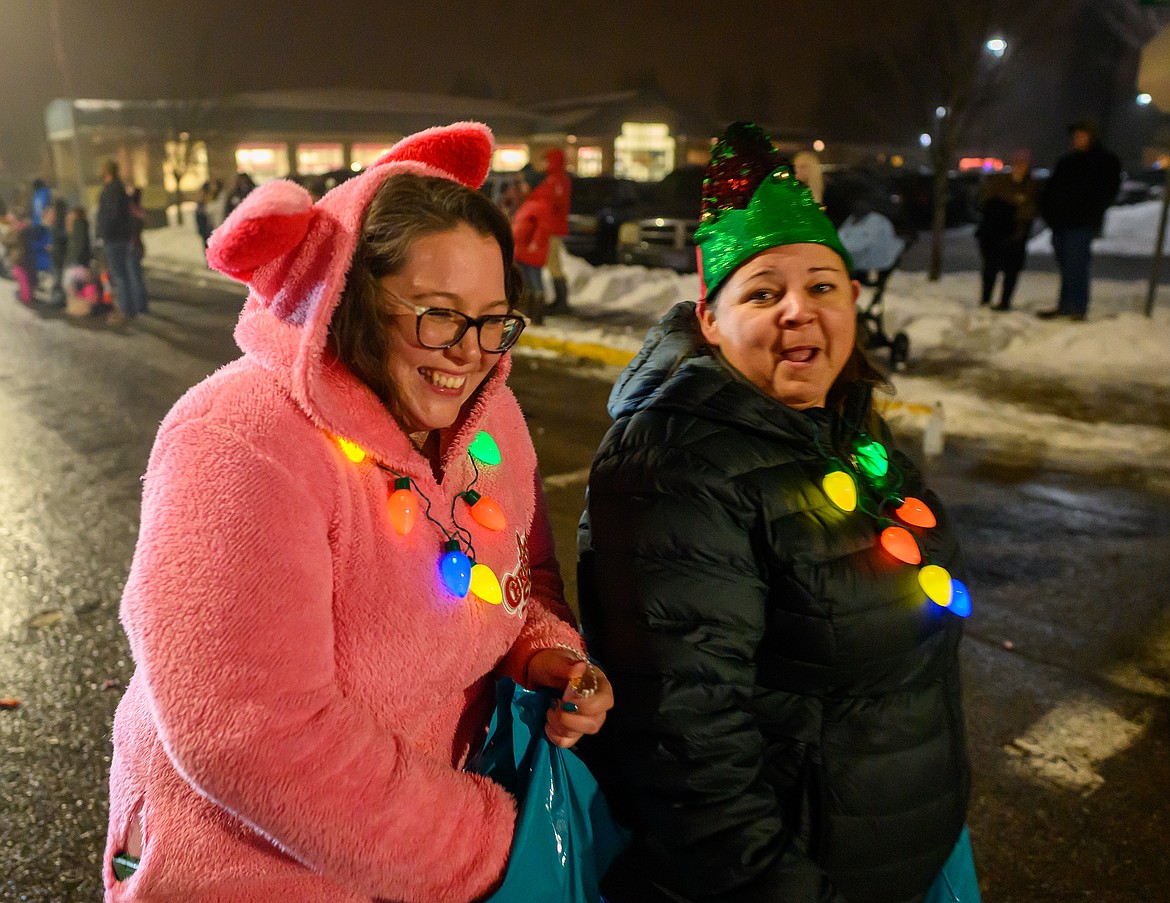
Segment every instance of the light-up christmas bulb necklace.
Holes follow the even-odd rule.
[[[450,519],[453,528],[451,532],[431,514],[431,501],[421,490],[416,481],[379,462],[374,462],[378,468],[393,476],[393,485],[387,500],[388,516],[392,529],[403,537],[412,531],[420,513],[443,534],[444,540],[438,564],[439,574],[446,589],[461,600],[470,592],[489,604],[499,605],[504,601],[500,581],[489,566],[476,562],[472,534],[456,519],[456,503],[461,500],[467,507],[474,520],[483,528],[496,532],[506,530],[507,522],[505,514],[497,502],[473,489],[480,476],[480,465],[493,466],[500,464],[502,459],[497,443],[486,431],[479,431],[469,446],[468,452],[475,474],[470,484],[453,498]],[[361,447],[349,440],[334,436],[335,440],[347,458],[357,465],[368,457]],[[420,509],[419,498],[426,504]]]
[[[821,481],[821,487],[831,502],[842,511],[851,512],[859,509],[878,522],[880,544],[887,554],[910,565],[923,564],[922,549],[911,531],[882,512],[894,505],[893,516],[903,523],[924,530],[937,526],[936,516],[922,500],[900,494],[902,475],[891,468],[889,455],[883,444],[862,433],[856,442],[852,455],[846,460],[822,453],[829,461],[830,468]],[[965,585],[941,566],[928,562],[918,572],[918,584],[929,600],[961,617],[969,616],[972,609],[970,595]],[[873,510],[868,503],[871,496],[877,501],[878,510]]]

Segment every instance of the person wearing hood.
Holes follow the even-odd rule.
[[[554,301],[548,312],[563,315],[569,313],[567,280],[564,268],[563,255],[567,253],[564,246],[563,237],[569,234],[569,220],[572,186],[566,167],[564,151],[558,148],[551,148],[545,153],[546,167],[545,178],[530,192],[544,198],[551,208],[551,232],[547,260],[547,266],[554,290]]]
[[[526,191],[523,201],[512,218],[512,229],[515,246],[515,258],[525,286],[526,309],[531,322],[536,325],[543,324],[544,301],[543,269],[549,258],[555,216],[548,192],[537,190]]]
[[[550,709],[545,732],[562,747],[599,728],[613,697],[597,668],[598,690],[586,699],[569,686],[590,668],[563,594],[532,443],[518,404],[504,382],[524,320],[512,311],[519,290],[509,224],[478,188],[487,173],[494,141],[485,125],[461,123],[408,136],[368,169],[313,203],[304,188],[282,179],[251,191],[209,240],[208,265],[247,284],[250,292],[234,334],[244,354],[189,391],[163,420],[145,476],[141,529],[120,612],[137,668],[114,718],[108,835],[103,860],[106,902],[215,900],[219,903],[363,903],[385,899],[462,903],[487,896],[505,875],[517,806],[503,787],[462,767],[486,730],[499,677],[563,692],[567,701]]]
[[[579,599],[584,634],[622,701],[587,752],[608,798],[633,829],[632,846],[611,871],[603,891],[612,903],[639,901],[773,901],[779,903],[915,903],[956,899],[942,893],[950,882],[965,901],[979,899],[965,823],[970,787],[960,695],[959,642],[971,598],[962,582],[964,567],[947,515],[871,404],[872,391],[883,379],[857,344],[853,262],[827,217],[757,126],[737,122],[715,144],[704,185],[700,228],[696,233],[703,298],[669,310],[613,389],[608,408],[615,421],[595,455],[579,532]]]

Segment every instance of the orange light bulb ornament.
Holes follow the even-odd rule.
[[[503,531],[506,527],[506,518],[501,508],[495,501],[472,490],[467,490],[460,495],[470,509],[472,516],[481,526],[494,531]]]
[[[418,510],[418,503],[415,495],[411,490],[410,478],[400,477],[395,480],[394,489],[388,499],[388,510],[391,523],[396,532],[400,535],[405,535],[411,532],[417,518]]]
[[[895,513],[905,523],[924,528],[932,528],[937,525],[937,521],[933,513],[925,503],[915,497],[906,497]]]

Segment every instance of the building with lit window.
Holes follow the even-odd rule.
[[[100,166],[108,159],[118,160],[125,182],[143,187],[144,206],[158,219],[168,205],[193,197],[204,182],[218,178],[229,184],[237,171],[248,172],[257,183],[287,176],[307,183],[312,177],[338,177],[370,165],[401,137],[434,125],[463,120],[486,121],[497,137],[494,168],[519,170],[528,162],[528,150],[534,136],[552,136],[555,125],[536,113],[496,100],[386,91],[348,90],[304,90],[248,93],[215,100],[181,101],[55,100],[45,109],[46,133],[58,191],[93,205],[100,190]]]
[[[555,122],[563,138],[568,164],[579,176],[609,174],[642,182],[657,181],[682,164],[707,163],[712,142],[722,129],[720,124],[705,115],[674,102],[654,86],[536,104],[531,108]]]
[[[110,158],[118,161],[125,181],[143,188],[144,205],[156,223],[170,206],[192,199],[205,181],[219,179],[229,184],[237,171],[247,172],[257,183],[286,177],[325,187],[371,164],[401,137],[431,126],[462,120],[483,121],[493,129],[497,144],[491,167],[498,172],[519,171],[530,164],[542,169],[545,150],[557,146],[565,151],[569,169],[581,177],[610,174],[639,181],[656,181],[683,163],[705,162],[719,124],[672,104],[654,89],[622,92],[523,107],[497,100],[377,90],[324,89],[258,92],[206,100],[53,100],[45,110],[46,131],[57,190],[93,206],[100,188],[100,165]]]

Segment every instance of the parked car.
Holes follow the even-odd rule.
[[[1150,169],[1122,173],[1122,179],[1117,196],[1114,203],[1118,205],[1132,204],[1161,198],[1163,189],[1166,179],[1165,171],[1160,169]]]
[[[825,204],[828,214],[836,226],[849,215],[851,200],[857,191],[864,191],[875,209],[889,217],[901,235],[929,229],[932,224],[934,187],[933,176],[930,172],[905,169],[861,167],[841,167],[826,172]],[[950,227],[976,222],[978,218],[978,193],[984,174],[978,171],[949,173],[947,181],[946,226]]]
[[[631,219],[618,228],[617,256],[620,263],[670,268],[680,272],[694,272],[697,268],[693,235],[698,227],[705,165],[689,164],[676,169],[650,188],[649,200],[631,212]]]
[[[617,261],[618,230],[637,208],[642,198],[638,182],[607,175],[586,178],[572,177],[571,208],[569,218],[569,233],[563,241],[570,254],[583,258],[593,265],[609,264]]]

